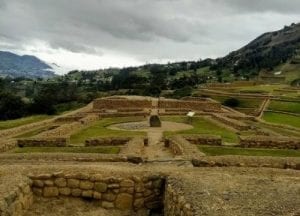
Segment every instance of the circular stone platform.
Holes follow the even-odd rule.
[[[132,122],[116,124],[112,125],[108,127],[109,129],[118,130],[123,130],[142,131],[175,131],[188,130],[193,128],[194,127],[188,124],[165,121],[162,121],[162,125],[161,127],[153,128],[155,127],[150,127],[149,122],[145,121],[141,121],[143,122]]]

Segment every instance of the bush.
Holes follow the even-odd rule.
[[[191,87],[187,86],[185,87],[184,87],[180,89],[175,90],[173,94],[173,97],[178,99],[184,97],[191,96],[193,89]]]
[[[223,105],[230,107],[238,107],[240,105],[240,101],[238,99],[234,98],[230,98],[226,99],[223,103]]]
[[[13,119],[19,118],[23,116],[27,113],[27,105],[23,102],[21,98],[12,94],[8,93],[0,93],[0,120],[4,120]]]

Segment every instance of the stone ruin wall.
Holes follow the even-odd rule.
[[[191,204],[186,198],[184,192],[183,193],[181,186],[177,183],[179,183],[178,180],[169,177],[168,176],[167,181],[165,188],[164,207],[164,215],[167,216],[196,216],[196,214]]]
[[[221,105],[220,103],[204,101],[189,101],[171,100],[159,100],[159,108],[162,109],[169,109],[176,108],[180,110],[185,110],[206,111],[210,112],[215,111],[217,112],[221,110]]]
[[[85,146],[117,146],[124,145],[132,139],[133,138],[123,137],[125,138],[115,137],[110,137],[104,138],[100,137],[98,138],[91,138],[85,141]]]
[[[27,139],[18,139],[17,141],[17,145],[20,147],[66,147],[68,143],[68,139],[66,138],[45,138],[47,139],[39,138],[31,138]]]
[[[239,136],[240,140],[239,144],[241,147],[250,148],[268,148],[287,149],[300,149],[300,139],[298,138],[281,137],[257,136]]]
[[[0,198],[0,215],[3,216],[20,216],[24,214],[27,209],[29,209],[33,202],[33,194],[31,189],[32,181],[28,179],[27,179],[23,181],[23,182],[16,186],[14,190],[7,193],[5,196]]]
[[[202,134],[204,135],[185,135],[183,136],[186,140],[192,144],[197,145],[208,145],[221,146],[222,144],[222,137],[217,135],[208,135]]]
[[[138,109],[136,108],[143,109],[149,109],[152,107],[152,103],[151,100],[143,100],[115,99],[98,99],[93,101],[93,109],[96,110],[104,110],[108,109],[112,110],[133,109]]]
[[[33,181],[32,191],[38,196],[49,197],[70,196],[80,198],[90,198],[98,201],[101,207],[109,209],[133,210],[162,208],[163,198],[164,177],[159,175],[149,175],[140,177],[135,175],[133,176],[103,176],[100,174],[93,174],[91,175],[79,173],[53,173],[37,175],[31,175],[30,177]]]
[[[15,148],[17,145],[17,141],[14,139],[9,139],[7,140],[0,140],[0,153],[2,153],[10,150]]]
[[[211,114],[212,118],[226,125],[238,130],[242,131],[250,129],[250,125],[248,125],[241,121],[234,119],[229,118],[223,115],[215,113]]]

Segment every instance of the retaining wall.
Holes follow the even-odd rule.
[[[20,147],[66,147],[69,139],[60,137],[58,138],[37,138],[21,139],[17,140],[17,145]]]
[[[215,145],[219,146],[222,145],[222,140],[221,136],[213,135],[208,135],[202,134],[204,135],[184,135],[183,137],[188,141],[193,144],[198,145]]]
[[[181,186],[178,180],[168,177],[165,189],[164,206],[164,216],[192,216],[196,215],[191,204],[186,200],[185,195],[181,188]]]
[[[283,137],[255,136],[240,136],[240,141],[239,143],[241,147],[250,148],[268,148],[287,149],[300,149],[300,139],[298,138]]]
[[[159,100],[159,108],[162,109],[167,109],[176,108],[182,110],[190,110],[211,111],[209,112],[216,111],[220,111],[221,109],[221,104],[216,102],[204,101],[187,101],[173,100],[169,100],[165,99],[167,100]]]
[[[100,137],[98,138],[92,138],[85,141],[85,146],[117,146],[124,145],[133,138],[126,137],[122,138],[118,137],[110,137],[104,138]]]
[[[223,123],[228,126],[235,128],[233,129],[241,130],[241,131],[250,129],[250,126],[240,121],[233,119],[231,119],[227,117],[220,114],[216,114],[214,113],[210,116],[212,116],[212,118]]]
[[[35,195],[39,196],[48,197],[69,196],[87,198],[98,200],[101,207],[111,209],[119,209],[123,210],[130,209],[136,210],[145,209],[156,209],[162,208],[163,198],[164,177],[159,175],[150,175],[141,177],[137,176],[104,176],[100,174],[65,173],[60,172],[58,173],[52,173],[37,175],[31,175],[30,177],[33,181],[32,189]]]
[[[27,179],[20,183],[21,184],[15,186],[15,188],[11,191],[7,192],[4,196],[1,196],[0,201],[0,215],[3,216],[19,216],[24,214],[27,209],[32,205],[33,201],[33,194],[31,190],[31,187],[32,181],[28,179]]]
[[[10,150],[16,147],[17,145],[17,141],[14,139],[9,139],[5,140],[1,140],[0,143],[0,153],[2,153]]]
[[[152,102],[149,100],[142,100],[124,99],[95,99],[93,103],[93,109],[115,109],[119,110],[124,109],[133,109],[140,108],[138,109],[151,108],[152,106]]]

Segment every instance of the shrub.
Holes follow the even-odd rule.
[[[238,99],[234,98],[230,98],[226,99],[223,103],[223,105],[230,107],[238,107],[240,105],[240,101]]]

